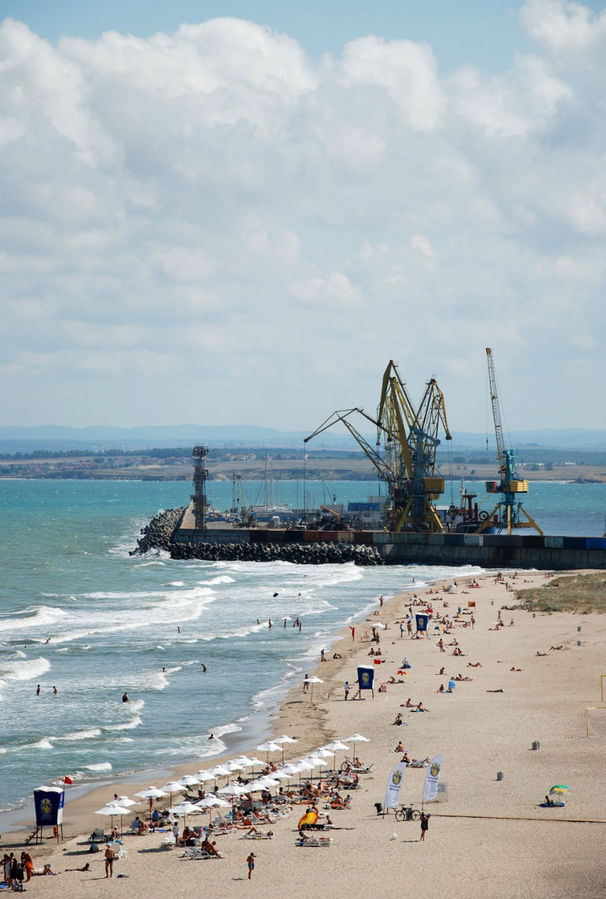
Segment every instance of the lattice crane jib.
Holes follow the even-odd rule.
[[[419,408],[416,412],[395,364],[391,359],[383,375],[376,421],[358,408],[338,411],[323,422],[305,441],[310,439],[340,421],[354,437],[387,484],[389,496],[388,526],[390,530],[419,530],[442,531],[442,525],[432,503],[444,492],[444,480],[436,476],[436,449],[440,442],[437,435],[441,424],[450,440],[443,395],[434,378],[429,382]],[[383,455],[372,449],[350,422],[348,417],[355,412],[360,413],[377,428],[377,447],[383,445]]]

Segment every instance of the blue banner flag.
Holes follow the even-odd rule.
[[[34,790],[34,801],[36,817],[36,823],[38,827],[45,826],[54,826],[62,823],[64,800],[64,789],[57,787],[48,787],[44,786]]]
[[[370,666],[360,666],[357,668],[358,674],[358,683],[360,691],[364,690],[373,689],[374,673],[374,668]]]
[[[416,613],[416,627],[418,632],[426,632],[428,624],[429,616],[424,613]]]

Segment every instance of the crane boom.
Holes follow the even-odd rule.
[[[497,390],[493,356],[492,349],[488,347],[486,351],[492,411],[495,429],[498,462],[500,471],[503,472],[505,465],[505,449],[501,417],[499,399]]]

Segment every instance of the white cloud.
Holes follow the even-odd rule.
[[[334,55],[312,62],[291,37],[243,20],[220,18],[144,39],[109,31],[95,41],[64,39],[53,45],[11,19],[0,25],[0,353],[6,385],[3,422],[37,423],[251,422],[295,428],[349,404],[374,408],[385,363],[395,357],[414,392],[435,372],[445,392],[452,429],[484,428],[484,346],[492,345],[512,395],[520,396],[514,427],[604,424],[595,419],[596,400],[585,384],[590,370],[594,385],[603,381],[606,202],[606,118],[604,114],[606,15],[558,0],[527,0],[520,15],[532,52],[517,55],[510,70],[490,75],[468,66],[444,78],[430,46],[363,35]],[[541,404],[525,406],[530,384],[539,377],[551,385]]]

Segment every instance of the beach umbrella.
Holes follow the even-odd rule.
[[[231,783],[218,790],[218,794],[237,797],[248,791],[248,786],[242,786],[236,783]]]
[[[316,683],[324,683],[323,680],[315,676],[309,676],[304,679],[304,683],[311,684],[310,701],[313,701],[313,685]]]
[[[185,822],[187,814],[200,814],[202,810],[195,804],[190,802],[184,801],[169,809],[170,813],[176,816],[183,816]]]
[[[252,771],[252,772],[254,776],[254,768],[257,767],[262,768],[264,764],[262,761],[255,757],[251,757],[250,759]]]
[[[550,794],[566,794],[571,788],[563,785],[557,785],[552,787],[549,791]]]
[[[134,794],[135,796],[149,800],[149,811],[151,817],[153,801],[155,799],[161,798],[167,795],[164,791],[154,786],[151,786],[144,790]]]
[[[282,747],[282,762],[284,762],[284,756],[285,748],[286,744],[293,744],[299,741],[295,740],[297,739],[292,738],[287,735],[282,735],[273,741]]]
[[[123,806],[115,804],[113,805],[109,804],[94,812],[95,814],[107,816],[111,816],[112,820],[112,829],[113,827],[113,817],[120,815],[120,832],[122,832],[122,817],[129,814],[129,809]]]
[[[118,796],[118,798],[105,804],[108,805],[120,805],[126,808],[130,807],[137,804],[134,800],[131,799],[124,795],[125,796]]]
[[[208,771],[204,770],[201,770],[196,773],[196,777],[199,783],[203,783],[214,779],[212,775]]]
[[[225,766],[231,773],[238,772],[242,771],[245,766],[244,766],[235,760],[230,760],[232,761],[227,762]]]
[[[226,776],[229,778],[231,772],[224,766],[218,764],[210,768],[208,773],[212,775],[216,785],[218,778],[222,776]]]
[[[172,804],[173,798],[173,793],[181,793],[185,791],[185,786],[178,781],[170,781],[163,785],[162,790],[169,794],[169,803]]]
[[[254,766],[254,760],[244,755],[242,755],[237,757],[234,761],[240,765],[244,769]]]
[[[321,748],[325,748],[336,753],[338,751],[348,751],[348,746],[340,740],[335,740]],[[335,763],[335,769],[336,767],[336,761]]]
[[[178,782],[182,784],[187,787],[192,786],[197,786],[200,782],[198,778],[194,775],[185,775],[180,778]]]
[[[211,820],[212,808],[229,808],[230,804],[216,795],[208,796],[194,804],[201,809],[209,809],[209,824]]]
[[[353,743],[353,754],[355,758],[356,752],[356,742],[370,742],[370,740],[364,736],[358,733],[355,734],[345,739],[344,738],[343,742],[348,743]]]
[[[269,752],[283,752],[282,747],[273,741],[270,741],[259,745],[260,746],[255,747],[259,750],[267,753],[267,763],[269,760]]]

